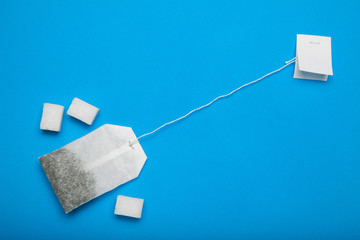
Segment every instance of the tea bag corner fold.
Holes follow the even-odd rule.
[[[66,213],[95,198],[137,177],[141,171],[144,164],[147,158],[139,142],[130,147],[129,142],[137,138],[132,129],[132,128],[109,124],[105,124],[92,132],[68,144],[61,148],[39,158],[40,162],[47,177],[59,200]]]

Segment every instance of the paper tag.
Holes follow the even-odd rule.
[[[294,78],[308,79],[313,80],[319,80],[326,81],[328,76],[329,75],[333,75],[332,63],[331,48],[331,38],[329,37],[318,36],[298,34],[297,37],[297,43],[296,52],[297,60],[295,65]]]
[[[66,213],[95,198],[137,177],[139,174],[147,158],[139,142],[131,146],[128,143],[136,138],[132,128],[107,124],[53,152],[39,158],[41,164],[60,202]]]

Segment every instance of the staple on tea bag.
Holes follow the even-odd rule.
[[[137,137],[130,127],[124,127],[115,125],[105,124],[105,125],[51,153],[45,155],[39,158],[41,164],[62,206],[67,213],[85,203],[137,177],[139,174],[147,158],[140,144],[134,144],[130,146],[129,142]]]

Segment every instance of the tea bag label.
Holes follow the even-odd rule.
[[[55,151],[39,158],[41,164],[58,198],[66,213],[95,198],[137,177],[139,174],[147,158],[139,142],[130,147],[129,142],[137,138],[132,129],[128,127],[106,124],[90,133]]]
[[[296,52],[297,60],[295,66],[294,78],[298,78],[315,80],[319,80],[326,81],[328,76],[329,75],[333,75],[332,63],[331,48],[331,37],[297,34],[297,40]]]

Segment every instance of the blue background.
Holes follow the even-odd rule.
[[[359,67],[360,45],[360,1],[154,1],[34,0],[30,1],[0,0],[0,47],[1,159],[0,238],[64,239],[87,238],[131,239],[222,238],[263,239],[360,239],[360,92]],[[334,76],[326,82],[293,79],[293,65],[255,85],[250,86],[179,123],[140,141],[149,159],[138,178],[92,201],[67,215],[63,211],[37,159],[107,123],[132,127],[138,136],[152,130],[161,124],[176,118],[220,95],[280,67],[295,55],[297,33],[332,36]],[[65,114],[60,134],[39,130],[43,102],[64,105],[66,110],[75,96],[101,108],[93,125],[89,126]],[[121,194],[145,199],[143,217],[139,220],[114,215],[116,196]]]

